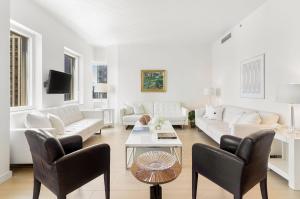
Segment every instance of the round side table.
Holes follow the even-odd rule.
[[[150,151],[145,153],[144,153],[137,157],[134,161],[131,167],[131,171],[134,176],[140,181],[149,184],[153,184],[150,188],[150,199],[162,199],[162,190],[160,185],[170,182],[174,180],[178,177],[180,173],[182,168],[175,156],[166,152],[160,151]]]

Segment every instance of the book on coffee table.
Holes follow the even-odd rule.
[[[177,138],[176,134],[171,132],[169,133],[165,133],[161,132],[163,133],[157,133],[158,140],[159,139],[177,139]]]

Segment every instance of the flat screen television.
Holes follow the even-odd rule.
[[[48,84],[47,89],[47,93],[50,94],[61,94],[70,93],[71,85],[71,75],[67,73],[65,73],[53,70],[50,70],[49,73]]]

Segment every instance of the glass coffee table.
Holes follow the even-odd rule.
[[[134,161],[131,167],[131,171],[134,176],[140,181],[149,184],[153,184],[150,188],[150,199],[162,199],[162,190],[160,185],[170,182],[174,180],[178,177],[180,173],[182,168],[180,164],[175,156],[169,153],[161,151],[149,151],[138,156]]]
[[[160,130],[156,130],[151,126],[144,126],[139,122],[136,123],[134,128],[131,132],[125,144],[125,168],[128,169],[133,162],[136,155],[137,148],[141,151],[147,151],[148,149],[152,150],[163,151],[167,151],[176,157],[180,164],[182,164],[182,143],[172,125],[169,121],[165,121],[162,126]],[[176,135],[177,139],[158,139],[157,133],[161,132],[168,133],[173,133]],[[138,132],[134,131],[135,127],[141,128],[145,127],[145,131],[141,130]]]

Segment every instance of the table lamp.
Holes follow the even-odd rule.
[[[214,88],[204,88],[203,93],[204,96],[208,96],[209,98],[209,103],[210,105],[212,100],[211,99],[212,96],[216,96],[216,89]]]
[[[277,101],[280,102],[287,103],[291,105],[290,120],[290,132],[294,132],[295,130],[295,121],[294,110],[294,106],[292,105],[299,104],[300,104],[300,84],[287,84],[279,87],[277,94]]]

